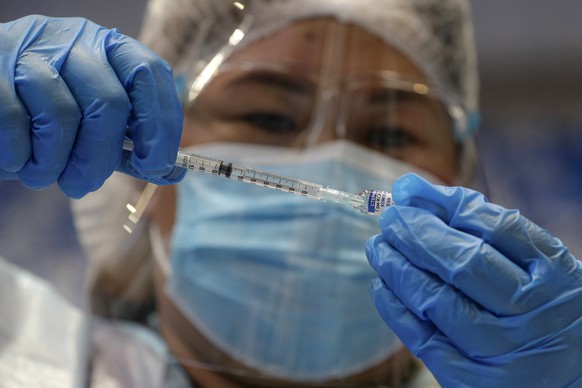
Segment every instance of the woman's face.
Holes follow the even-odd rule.
[[[331,19],[315,19],[296,23],[236,51],[225,63],[224,70],[209,82],[186,112],[181,147],[214,142],[242,142],[300,148],[335,139],[345,139],[428,171],[445,182],[451,183],[457,174],[457,153],[450,119],[441,103],[427,92],[428,80],[408,58],[381,39],[356,26],[348,26],[338,31],[338,23]],[[164,293],[164,278],[159,273],[156,281],[162,333],[175,354],[182,358],[203,359],[208,354],[228,365],[239,368],[243,367],[214,348],[183,316]],[[164,241],[169,242],[175,219],[175,190],[171,187],[159,187],[153,219],[160,227]],[[409,356],[400,354],[381,365],[354,377],[356,383],[390,379],[386,375],[410,362]],[[187,371],[202,385],[229,385],[225,379],[208,371],[192,368]]]

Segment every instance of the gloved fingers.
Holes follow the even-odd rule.
[[[31,154],[30,123],[30,118],[26,110],[19,100],[15,93],[13,84],[6,78],[0,77],[0,147],[0,168],[8,172],[14,172],[20,170],[28,160]],[[4,60],[0,57],[0,68],[7,69],[10,67],[3,65]]]
[[[107,39],[107,54],[109,62],[126,90],[132,105],[132,113],[129,123],[129,137],[133,142],[134,147],[131,158],[131,165],[139,174],[159,183],[174,183],[184,175],[181,171],[176,172],[175,162],[180,140],[183,121],[183,115],[180,103],[177,95],[171,70],[167,64],[148,49],[132,39],[111,30]]]
[[[509,315],[522,313],[531,309],[546,301],[542,294],[525,300],[521,303],[515,303],[515,299],[532,280],[528,273],[477,237],[449,227],[443,221],[424,209],[397,206],[386,209],[380,220],[383,236],[390,245],[417,267],[436,275],[446,283],[453,285],[470,298],[493,313],[501,315]]]
[[[20,22],[3,23],[0,29],[0,66],[2,72],[0,79],[0,169],[10,172],[15,172],[21,169],[31,156],[30,123],[30,117],[16,94],[14,83],[14,66],[16,59],[14,37],[24,35],[26,30]]]
[[[16,92],[30,116],[29,128],[27,132],[31,142],[31,156],[25,164],[17,173],[21,182],[26,186],[35,189],[44,188],[56,182],[67,164],[81,118],[81,113],[75,100],[56,69],[39,54],[27,51],[26,55],[22,55],[16,64],[14,81]]]
[[[82,112],[82,119],[73,149],[68,164],[59,179],[59,186],[64,193],[73,198],[79,198],[92,191],[98,189],[120,164],[122,152],[122,144],[125,136],[131,105],[125,90],[107,62],[107,58],[94,55],[100,51],[89,46],[83,41],[78,40],[61,69],[62,77],[67,84]],[[89,62],[86,58],[93,58]]]
[[[382,278],[374,280],[370,289],[377,309],[384,320],[415,355],[419,357],[443,386],[459,386],[478,387],[523,385],[528,386],[544,385],[563,386],[574,386],[581,381],[577,345],[580,341],[580,330],[582,323],[577,305],[572,304],[556,309],[549,309],[520,317],[497,318],[490,315],[482,315],[475,311],[454,308],[459,304],[454,294],[447,295],[443,293],[440,301],[434,303],[429,299],[440,292],[433,292],[430,286],[418,286],[408,271],[399,271],[399,267],[404,268],[402,255],[389,257],[375,252],[374,243],[387,245],[382,236],[376,236],[368,241],[367,252],[371,265],[376,268]],[[415,300],[414,306],[427,306],[420,314],[408,305]],[[409,263],[408,269],[421,271]],[[502,343],[507,344],[506,349],[500,348]],[[450,322],[443,326],[443,322]]]
[[[457,349],[454,344],[429,321],[421,319],[409,310],[385,284],[380,278],[374,278],[371,283],[370,290],[375,306],[384,321],[396,334],[413,355],[421,359],[442,386],[454,386],[460,384],[455,375],[459,370],[471,370],[475,368],[471,360]],[[469,385],[469,378],[465,377],[463,381]],[[471,386],[480,386],[479,382],[475,381]]]
[[[386,287],[392,291],[402,304],[421,320],[429,321],[459,349],[473,357],[484,357],[512,352],[519,344],[526,343],[533,334],[522,330],[524,324],[523,320],[495,316],[470,299],[456,288],[443,281],[436,276],[417,267],[392,247],[379,235],[367,241],[366,252],[370,263],[382,279]]]
[[[563,254],[564,247],[560,242],[519,214],[518,210],[509,210],[497,205],[489,203],[483,195],[475,191],[460,187],[445,187],[431,184],[415,174],[408,174],[395,181],[392,190],[393,197],[397,205],[407,206],[425,209],[434,214],[451,227],[482,239],[525,270],[538,260],[545,260],[544,256],[559,256]]]
[[[390,327],[403,343],[414,355],[418,357],[424,347],[438,331],[434,324],[428,320],[420,318],[403,305],[390,289],[386,287],[382,279],[378,278],[374,278],[371,283],[370,288],[370,292],[377,311],[386,324]]]

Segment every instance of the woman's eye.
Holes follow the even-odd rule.
[[[263,130],[279,134],[291,133],[297,131],[297,125],[294,120],[276,113],[254,113],[243,116],[245,121]]]
[[[406,129],[395,127],[397,128],[383,128],[370,131],[366,134],[366,143],[370,146],[377,149],[381,148],[386,149],[390,149],[406,147],[412,145],[417,141]]]

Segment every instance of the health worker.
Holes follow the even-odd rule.
[[[150,3],[141,40],[171,64],[184,111],[181,150],[327,185],[351,193],[374,187],[389,188],[398,177],[413,171],[439,183],[471,182],[474,162],[473,134],[477,112],[477,74],[466,5],[458,2],[336,2],[256,1],[236,3],[209,1],[158,1]],[[98,314],[119,318],[147,319],[152,287],[160,333],[192,381],[205,387],[235,384],[244,386],[383,385],[405,384],[419,375],[420,366],[380,318],[366,289],[376,275],[365,257],[366,240],[378,232],[378,219],[342,206],[320,202],[207,175],[189,173],[179,185],[157,188],[147,213],[149,223],[137,227],[130,237],[118,231],[128,214],[124,207],[140,188],[121,175],[106,183],[103,189],[74,203],[80,235],[94,264],[90,274],[91,304]],[[110,235],[97,240],[95,215],[105,214],[104,204],[119,214]],[[125,253],[116,247],[113,255],[101,248],[121,235],[120,248],[131,238],[136,244]],[[133,276],[128,257],[133,261],[132,268],[151,268],[151,275]]]
[[[3,115],[2,175],[38,189],[55,182],[74,200],[75,221],[90,262],[87,287],[90,315],[74,309],[41,281],[4,262],[0,273],[3,350],[0,354],[0,377],[14,385],[40,378],[64,385],[165,387],[312,386],[574,386],[580,383],[582,266],[556,238],[513,211],[489,203],[480,193],[453,185],[471,186],[475,169],[474,135],[478,116],[478,80],[468,4],[460,0],[246,0],[150,0],[140,40],[156,54],[131,39],[82,19],[55,19],[33,16],[2,25],[3,68],[10,69],[2,80]],[[179,139],[183,152],[206,155],[351,192],[372,188],[391,190],[396,204],[377,218],[348,208],[202,174],[188,173],[173,166]],[[152,195],[142,219],[126,234],[127,205]],[[134,151],[121,151],[124,137],[132,139]],[[152,188],[144,179],[157,184],[180,183]]]

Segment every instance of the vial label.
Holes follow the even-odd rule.
[[[394,205],[391,194],[390,192],[378,190],[371,190],[368,201],[368,213],[380,213],[384,209],[390,206]]]

